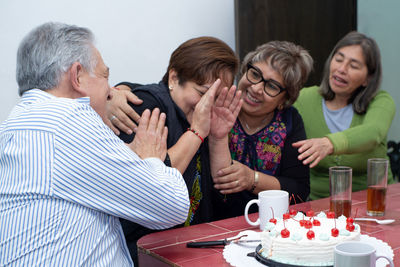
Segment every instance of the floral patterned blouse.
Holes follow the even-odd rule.
[[[230,141],[229,145],[232,158],[248,166],[252,169],[257,170],[270,175],[275,175],[277,169],[281,161],[283,149],[287,134],[287,130],[286,123],[282,121],[282,111],[278,111],[269,125],[252,135],[247,135],[238,119],[235,123],[230,133]]]
[[[310,190],[309,177],[309,166],[303,164],[298,159],[298,150],[291,145],[295,142],[306,139],[303,121],[297,110],[292,107],[280,111],[276,111],[272,120],[267,126],[252,135],[247,135],[238,119],[235,123],[229,135],[229,146],[232,158],[254,170],[273,176],[280,182],[281,190],[288,191],[291,198],[291,204],[302,202],[306,200]],[[237,193],[224,195],[221,194],[213,200],[214,214],[214,220],[243,215],[244,209],[249,200],[257,198],[257,195],[245,190]],[[256,205],[252,205],[249,212],[257,212]]]

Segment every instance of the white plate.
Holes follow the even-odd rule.
[[[376,237],[371,237],[367,235],[361,235],[360,241],[362,241],[368,243],[372,245],[376,248],[377,252],[377,254],[382,254],[389,257],[392,261],[394,256],[392,248],[385,242],[379,239],[374,238]],[[385,267],[388,263],[386,259],[380,258],[377,262],[376,266],[379,267]]]
[[[253,243],[245,243],[237,244],[233,243],[225,246],[223,253],[224,258],[227,262],[233,266],[240,267],[246,267],[250,266],[255,267],[263,267],[267,266],[259,262],[253,257],[248,257],[247,254],[251,252],[255,252],[255,248],[260,244],[254,241]],[[392,248],[385,242],[383,241],[367,235],[361,235],[360,241],[366,242],[372,245],[377,249],[377,253],[386,255],[393,260],[393,256],[394,256]],[[260,239],[260,232],[250,231],[252,230],[247,230],[240,233],[241,234],[247,234],[248,236],[242,239]],[[387,261],[381,258],[377,262],[377,267],[386,267]]]

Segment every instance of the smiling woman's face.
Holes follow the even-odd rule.
[[[362,49],[360,45],[352,45],[340,48],[333,57],[330,64],[330,69],[329,84],[333,92],[337,95],[349,98],[355,90],[361,86],[366,86],[368,82],[368,71]]]
[[[254,116],[263,116],[272,112],[276,109],[279,105],[284,103],[286,99],[286,92],[284,91],[273,98],[264,92],[264,82],[262,81],[256,84],[252,84],[247,78],[245,72],[240,80],[238,85],[238,89],[242,91],[243,104],[242,107],[241,112],[244,112],[249,115]],[[259,72],[265,80],[272,80],[278,84],[283,88],[286,86],[283,83],[283,77],[268,64],[265,62],[258,62],[253,64],[253,65]]]

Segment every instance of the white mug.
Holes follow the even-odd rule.
[[[376,261],[380,258],[385,258],[389,263],[391,267],[394,267],[393,261],[389,257],[382,255],[376,253],[376,248],[370,244],[359,241],[348,241],[336,245],[334,253],[334,266],[337,267],[358,266],[369,267],[376,267]]]
[[[274,217],[275,218],[283,218],[283,214],[288,211],[289,201],[289,196],[288,192],[281,190],[269,190],[265,191],[258,192],[258,199],[254,199],[248,202],[245,208],[244,216],[248,224],[255,226],[259,225],[261,230],[264,230],[265,226],[270,219]],[[259,217],[256,222],[252,222],[248,217],[248,210],[252,204],[257,204],[259,207]]]

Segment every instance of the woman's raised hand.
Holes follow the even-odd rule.
[[[241,91],[236,91],[236,86],[232,86],[228,91],[227,87],[223,88],[220,92],[216,100],[211,114],[210,135],[211,136],[216,139],[221,139],[227,136],[229,132],[233,126],[235,122],[242,105],[243,101],[241,98]]]
[[[129,87],[125,85],[121,85],[116,88],[112,88],[112,95],[111,99],[107,103],[107,117],[104,122],[111,128],[116,135],[120,135],[120,130],[130,135],[133,131],[136,131],[137,125],[134,123],[139,121],[140,117],[132,108],[128,103],[128,101],[138,106],[143,101],[131,92]],[[121,89],[118,88],[121,87]]]
[[[303,162],[304,165],[310,164],[310,168],[314,167],[322,160],[328,155],[333,154],[333,145],[327,137],[321,138],[315,138],[303,140],[292,144],[293,147],[298,148],[299,154],[298,159]]]
[[[196,131],[204,138],[208,136],[210,132],[211,115],[214,104],[216,93],[221,83],[221,79],[217,79],[213,84],[201,98],[199,102],[196,104],[192,119],[191,125],[190,127]]]

